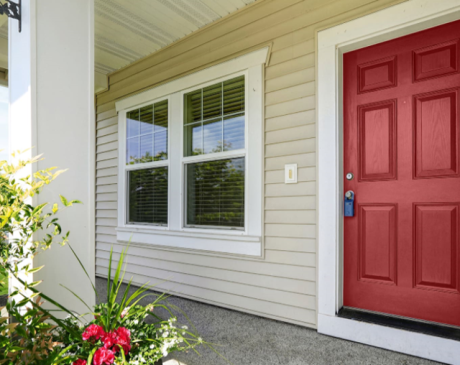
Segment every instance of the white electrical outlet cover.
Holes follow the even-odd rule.
[[[288,164],[286,165],[285,166],[285,182],[286,184],[293,183],[297,183],[297,164]]]

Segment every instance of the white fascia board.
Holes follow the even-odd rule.
[[[162,97],[171,94],[217,79],[230,75],[243,70],[266,63],[269,48],[268,46],[263,48],[235,58],[231,60],[215,65],[205,69],[161,85],[143,92],[126,98],[116,102],[116,108],[117,112],[138,106],[142,104]]]

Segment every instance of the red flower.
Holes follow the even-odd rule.
[[[101,338],[105,348],[107,349],[111,349],[117,342],[117,336],[116,332],[107,332],[109,333],[104,333]]]
[[[119,347],[120,346],[122,347],[125,354],[126,354],[131,350],[130,339],[130,331],[124,327],[120,327],[116,330],[117,340],[116,344],[119,345],[115,347],[115,351],[118,351]]]
[[[97,350],[94,355],[93,360],[93,365],[109,365],[114,363],[114,358],[115,360],[114,353],[110,350],[103,347]]]
[[[82,359],[79,359],[74,362],[73,361],[73,365],[87,365],[87,361]]]
[[[83,340],[87,341],[87,340],[91,339],[93,340],[97,340],[104,335],[104,331],[102,327],[94,324],[93,324],[88,327],[87,327],[82,335]]]

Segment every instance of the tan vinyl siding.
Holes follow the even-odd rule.
[[[263,316],[314,328],[316,324],[316,217],[316,103],[315,34],[317,30],[340,23],[403,1],[399,0],[260,0],[250,6],[194,33],[154,54],[109,76],[109,90],[97,95],[96,213],[97,275],[106,276],[110,247],[114,245],[115,261],[124,246],[116,242],[117,205],[118,137],[115,102],[128,96],[264,46],[271,45],[270,63],[265,70],[265,128],[264,165],[265,169],[264,230],[265,251],[262,260],[193,251],[132,245],[129,251],[128,277],[133,276],[135,283],[168,281],[158,287],[190,298]],[[298,184],[284,184],[284,164],[298,163]]]

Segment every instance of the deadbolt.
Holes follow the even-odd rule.
[[[354,177],[353,173],[349,172],[348,174],[347,172],[346,179],[348,180],[352,180]]]

